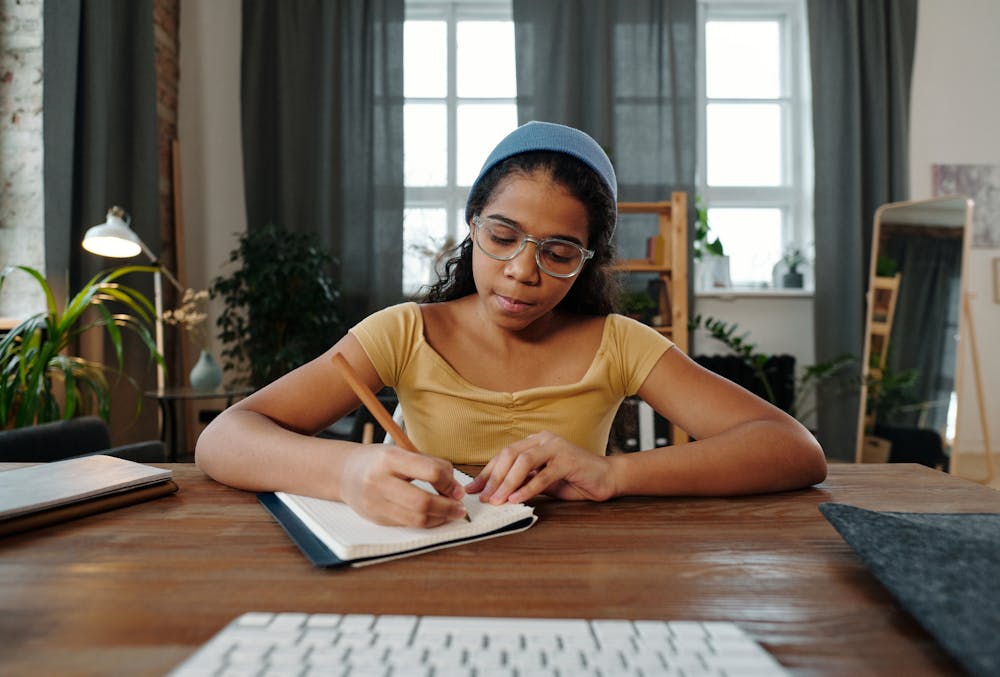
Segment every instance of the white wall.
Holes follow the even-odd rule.
[[[796,373],[801,374],[804,368],[815,363],[813,315],[813,298],[811,294],[800,292],[782,292],[760,293],[743,292],[736,294],[699,294],[696,299],[691,318],[698,314],[738,325],[737,334],[747,333],[746,340],[755,344],[758,352],[777,355],[790,354],[796,358]],[[692,336],[691,355],[703,355],[726,354],[730,352],[727,347],[700,329]],[[802,421],[808,426],[815,425],[815,416],[809,416]],[[811,397],[803,405],[810,408],[813,401]]]
[[[911,195],[915,200],[932,196],[931,166],[938,163],[1000,165],[1000,136],[997,132],[1000,106],[1000,2],[993,0],[920,0],[911,107]],[[1000,249],[971,249],[967,279],[984,392],[983,402],[988,420],[992,422],[989,432],[993,453],[1000,450],[1000,358],[995,349],[996,337],[1000,336],[1000,306],[993,302],[992,260],[1000,256]],[[983,444],[969,351],[965,350],[960,378],[958,436],[955,447],[961,452],[982,452]],[[968,346],[968,327],[963,327],[963,347]]]
[[[181,186],[183,225],[183,251],[181,255],[186,286],[198,289],[207,288],[214,277],[222,272],[230,251],[236,247],[238,235],[246,231],[240,110],[241,0],[181,0],[179,36],[180,50],[180,73],[178,99],[178,132],[181,160]],[[220,409],[221,400],[198,400],[184,406],[186,449],[193,449],[201,427],[195,423],[199,409]],[[209,310],[211,349],[220,364],[222,347],[216,337],[215,321],[222,309],[221,301],[212,300]],[[188,364],[194,364],[194,356],[189,356]]]
[[[186,286],[205,289],[221,271],[230,251],[236,246],[238,234],[246,231],[240,111],[241,0],[180,0],[180,66],[178,128],[181,155],[184,244],[183,264]],[[222,305],[214,301],[209,320],[212,325],[213,349],[217,357],[222,349],[214,337],[214,322]]]

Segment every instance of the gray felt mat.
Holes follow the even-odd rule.
[[[876,512],[842,504],[824,503],[818,508],[871,571],[902,605],[970,674],[995,677],[1000,674],[1000,514],[955,514]]]

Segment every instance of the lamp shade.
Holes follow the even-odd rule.
[[[119,207],[113,207],[108,210],[105,222],[91,227],[85,234],[82,245],[85,250],[101,256],[113,258],[126,258],[138,255],[142,250],[139,238],[129,226],[130,218],[126,212]]]

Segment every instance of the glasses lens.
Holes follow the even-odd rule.
[[[517,229],[498,222],[487,220],[481,220],[477,229],[477,242],[484,252],[493,257],[501,259],[506,259],[514,257],[520,248],[524,236]]]
[[[518,255],[523,247],[525,240],[529,239],[537,245],[537,260],[543,271],[551,275],[565,277],[573,276],[580,268],[584,258],[584,251],[576,244],[555,239],[540,241],[528,238],[519,230],[504,223],[486,219],[476,219],[476,241],[481,250],[491,257],[502,260],[509,260]]]
[[[582,258],[582,252],[578,247],[570,243],[549,240],[543,243],[539,249],[538,254],[542,266],[546,271],[559,275],[568,275],[577,271]]]

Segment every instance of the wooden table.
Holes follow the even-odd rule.
[[[776,495],[727,499],[621,499],[602,504],[543,501],[537,504],[538,523],[527,532],[360,569],[324,570],[313,568],[251,495],[216,484],[190,464],[171,465],[181,490],[173,496],[0,540],[0,675],[160,675],[176,665],[236,615],[249,610],[321,612],[729,620],[741,625],[798,675],[956,675],[958,668],[880,585],[816,509],[821,502],[835,501],[872,509],[938,512],[1000,511],[1000,493],[917,465],[832,465],[829,479],[817,488]]]

